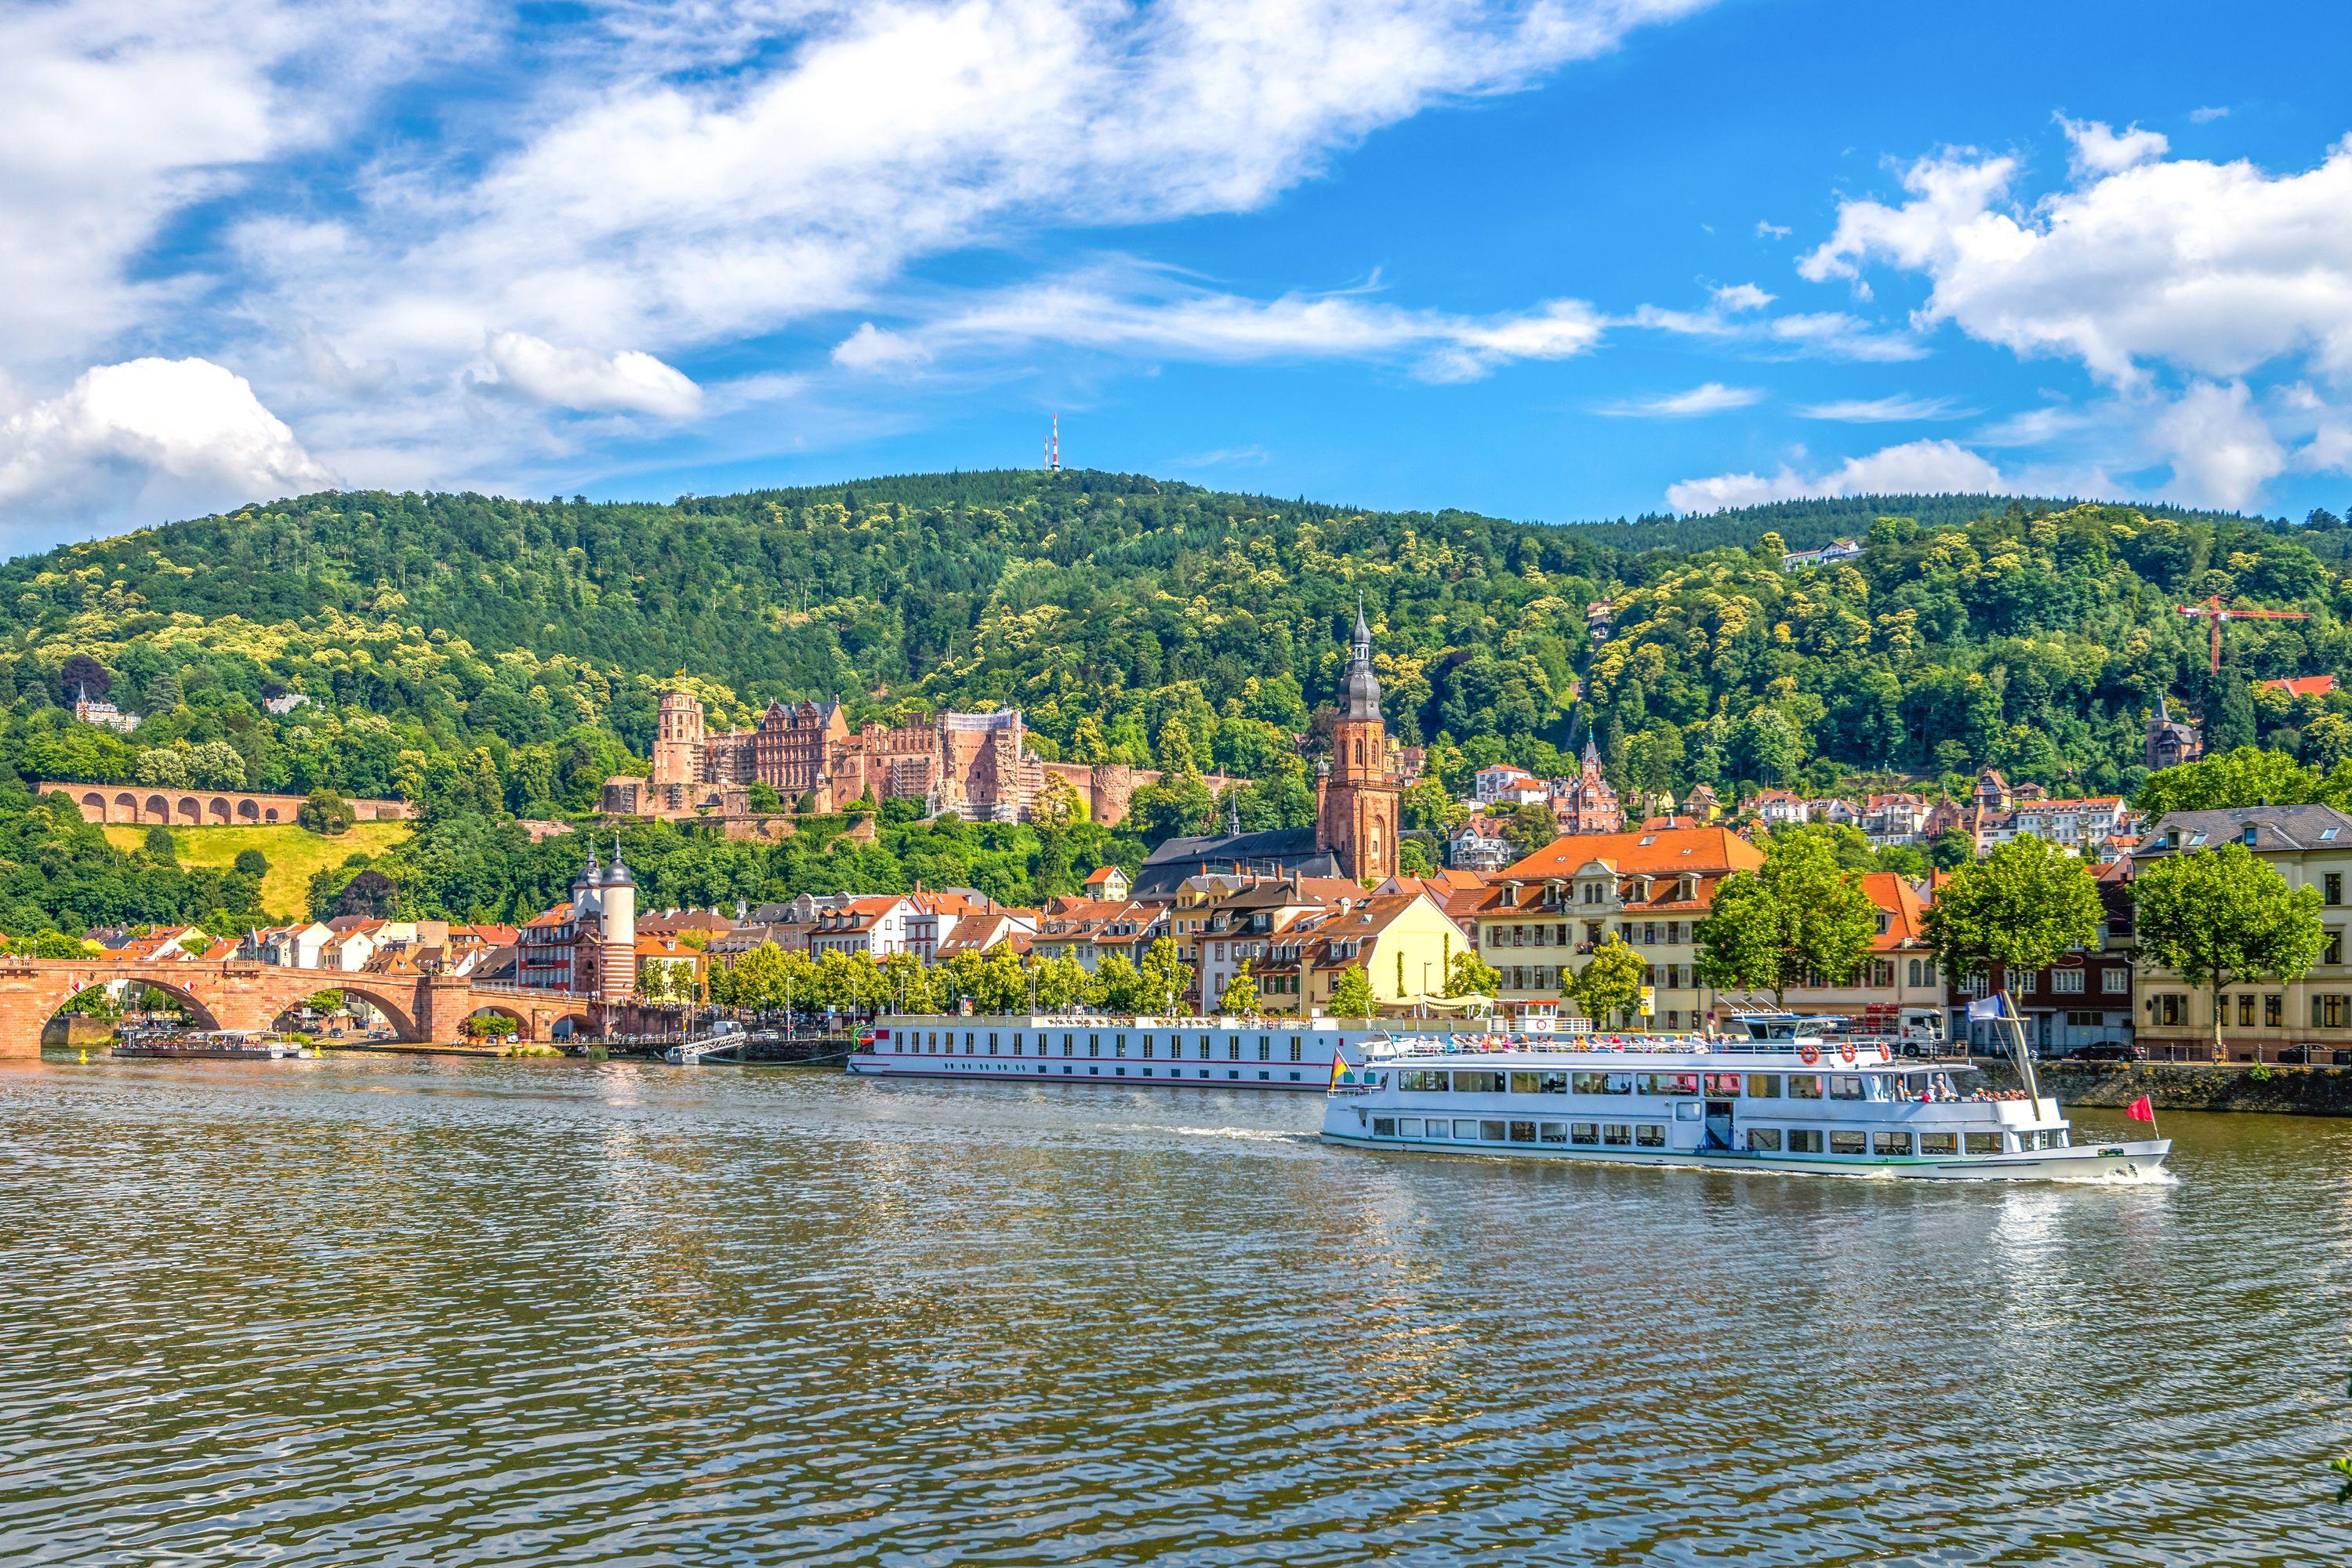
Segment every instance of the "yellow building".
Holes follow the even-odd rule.
[[[1362,966],[1377,1001],[1391,1004],[1442,990],[1454,956],[1468,949],[1469,935],[1424,891],[1371,897],[1328,913],[1306,918],[1267,941],[1265,957],[1253,962],[1252,972],[1265,1009],[1307,1016],[1328,1012],[1338,981],[1350,967]]]

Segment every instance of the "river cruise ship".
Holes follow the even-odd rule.
[[[919,1077],[1100,1085],[1266,1089],[1323,1092],[1339,1074],[1363,1066],[1368,1047],[1377,1042],[1392,1047],[1414,1038],[1410,1022],[1391,1021],[1378,1025],[1326,1019],[1013,1015],[1009,1016],[902,1016],[882,1018],[846,1061],[851,1074],[876,1077]]]
[[[1374,1042],[1362,1070],[1344,1071],[1329,1091],[1322,1131],[1327,1142],[1362,1149],[1925,1179],[2150,1179],[2158,1174],[2171,1147],[2168,1139],[2076,1144],[2054,1099],[2024,1093],[1962,1092],[1953,1083],[1961,1063],[1906,1059],[1882,1042],[1839,1037],[1835,1020],[1780,1014],[1743,1018],[1743,1037],[1577,1036],[1529,1042],[1493,1037]]]

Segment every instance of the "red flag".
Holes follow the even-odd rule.
[[[2147,1095],[2142,1095],[2126,1107],[2126,1115],[2132,1120],[2154,1124],[2155,1119],[2151,1100]]]

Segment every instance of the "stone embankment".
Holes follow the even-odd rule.
[[[2043,1092],[2054,1095],[2063,1105],[2119,1109],[2146,1094],[2157,1110],[2241,1111],[2352,1117],[2352,1068],[2285,1065],[2268,1066],[2264,1078],[2248,1065],[2143,1062],[2078,1062],[2060,1059],[2036,1062],[2035,1069]],[[2015,1064],[2004,1058],[1977,1058],[1976,1068],[1996,1089],[2018,1086]]]

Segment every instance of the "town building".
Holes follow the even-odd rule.
[[[1329,1013],[1336,986],[1349,969],[1361,967],[1376,1002],[1408,1005],[1417,997],[1442,994],[1454,956],[1469,949],[1469,936],[1425,890],[1361,898],[1295,921],[1265,942],[1264,955],[1249,961],[1264,1010],[1308,1016]]]
[[[1625,816],[1618,794],[1603,776],[1600,757],[1591,736],[1588,733],[1580,775],[1575,781],[1564,781],[1552,795],[1553,815],[1560,833],[1573,835],[1612,833],[1623,827]]]
[[[1785,572],[1836,563],[1859,558],[1864,552],[1864,547],[1852,538],[1842,538],[1818,549],[1786,552],[1781,557],[1781,569]]]
[[[2144,742],[2144,762],[2150,773],[2197,760],[2202,753],[2202,741],[2194,726],[2176,721],[2169,715],[2168,696],[2160,693],[2156,710],[2147,721]]]
[[[1473,778],[1475,801],[1481,806],[1540,803],[1549,799],[1550,791],[1545,784],[1526,769],[1512,764],[1499,763],[1479,769]]]
[[[1508,819],[1480,814],[1468,816],[1446,841],[1447,864],[1454,868],[1475,872],[1498,871],[1517,857],[1517,847],[1507,837]]]
[[[2150,826],[2128,863],[2131,878],[2140,877],[2166,857],[2208,851],[2227,843],[2241,844],[2294,886],[2317,889],[2325,940],[2320,960],[2309,973],[2290,982],[2269,978],[2233,986],[2224,998],[2223,1047],[2233,1059],[2275,1059],[2278,1048],[2302,1047],[2316,1060],[2332,1062],[2339,1050],[2352,1062],[2352,967],[2345,959],[2347,885],[2352,885],[2352,815],[2322,805],[2288,805],[2168,813]],[[2210,991],[2144,961],[2137,983],[2137,1040],[2153,1051],[2169,1049],[2202,1056],[2214,1036]]]
[[[2254,682],[2256,690],[2279,693],[2291,700],[2299,698],[2323,698],[2332,694],[2339,688],[2336,678],[2331,674],[2315,676],[2267,679]]]
[[[1129,879],[1122,868],[1115,865],[1099,867],[1088,874],[1084,883],[1086,897],[1123,902],[1131,896],[1132,889]]]
[[[1664,1029],[1697,1027],[1708,1015],[1716,994],[1696,977],[1696,926],[1710,907],[1715,889],[1727,874],[1762,866],[1762,851],[1725,827],[1683,827],[1563,837],[1527,857],[1496,877],[1482,895],[1456,910],[1469,924],[1477,952],[1501,977],[1500,998],[1510,1010],[1558,1006],[1565,987],[1612,931],[1633,947],[1648,966],[1654,1021]]]
[[[72,715],[77,721],[99,725],[126,735],[135,731],[142,720],[142,715],[123,711],[105,697],[91,698],[83,688],[78,689],[71,709]]]

